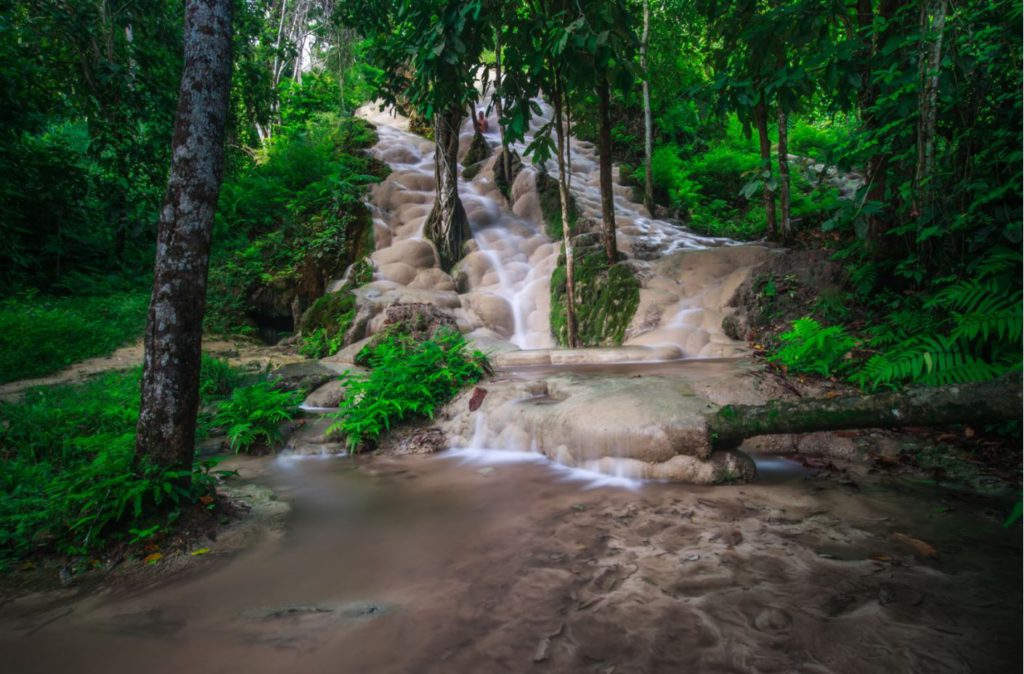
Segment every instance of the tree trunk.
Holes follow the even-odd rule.
[[[768,116],[764,93],[762,92],[754,111],[756,127],[758,132],[760,149],[762,172],[761,178],[764,183],[762,199],[766,215],[768,238],[776,239],[778,232],[775,205],[775,195],[769,184],[772,176],[771,155],[771,143],[768,133]]]
[[[511,158],[505,134],[505,129],[502,120],[502,103],[500,93],[502,78],[502,58],[501,29],[499,25],[496,29],[495,42],[495,62],[496,66],[495,81],[495,109],[502,148],[502,166],[505,178],[509,185],[509,192],[511,195],[511,177],[512,171]]]
[[[722,408],[708,420],[707,428],[714,447],[720,449],[734,447],[747,438],[761,435],[869,428],[886,428],[920,426],[946,426],[957,423],[983,423],[1020,420],[1023,400],[1020,374],[988,382],[980,382],[937,388],[911,388],[904,391],[830,399],[808,399],[791,402],[776,402],[757,406],[730,405]]]
[[[599,175],[604,247],[609,264],[615,264],[618,258],[613,186],[612,180],[611,133],[610,106],[610,88],[606,78],[601,77],[597,85],[599,128]]]
[[[566,174],[566,134],[563,122],[563,104],[561,87],[556,85],[553,104],[555,117],[559,190],[563,236],[566,260],[566,317],[568,346],[575,348],[580,347],[576,317],[574,263],[574,254],[569,215],[569,191]]]
[[[781,216],[781,237],[784,242],[789,242],[792,235],[790,195],[790,177],[788,159],[788,113],[780,106],[778,112],[778,151],[780,212]]]
[[[887,250],[885,239],[891,224],[891,205],[887,197],[887,188],[890,153],[878,151],[869,158],[865,175],[867,186],[865,200],[883,204],[882,209],[868,217],[865,246],[870,255],[876,260],[885,257]],[[871,40],[870,50],[872,63],[880,46],[886,44],[893,33],[901,28],[906,18],[896,22],[896,15],[900,8],[900,0],[880,0],[878,10],[881,29],[877,34],[872,33],[864,38]],[[866,132],[877,133],[881,125],[873,109],[879,96],[879,85],[871,80],[871,65],[866,66],[867,84],[861,102],[861,116]],[[871,3],[866,0],[861,0],[862,6],[858,11],[863,30],[869,30],[874,23],[874,15],[865,16],[865,12],[872,11]]]
[[[932,183],[935,163],[935,136],[937,116],[937,99],[946,10],[946,0],[933,0],[928,3],[922,3],[920,28],[923,42],[919,58],[920,93],[919,100],[919,118],[917,132],[917,163],[915,175],[915,182],[919,211],[929,207],[934,190]]]
[[[162,466],[192,466],[198,405],[201,345],[211,233],[222,178],[224,133],[228,110],[232,63],[231,0],[186,0],[184,28],[184,64],[172,143],[172,161],[167,189],[160,216],[152,296],[148,315],[136,454]]]
[[[643,94],[645,147],[644,168],[644,203],[649,213],[653,216],[654,212],[653,184],[652,175],[652,117],[650,101],[649,73],[647,63],[647,52],[649,40],[649,0],[643,0],[643,31],[640,49],[641,63],[641,68],[643,75],[642,90]]]
[[[425,237],[434,243],[437,249],[441,266],[446,272],[451,270],[455,263],[462,258],[464,243],[473,237],[467,216],[458,193],[458,159],[459,135],[463,114],[461,106],[455,105],[444,112],[435,112],[434,122],[435,136],[435,175],[436,195],[435,202],[426,222],[424,232]]]

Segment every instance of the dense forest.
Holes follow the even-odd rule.
[[[426,274],[409,259],[382,260],[381,228],[397,219],[366,196],[411,164],[371,150],[385,136],[372,122],[382,109],[396,112],[431,153],[431,201],[422,209],[422,238],[431,244],[432,292],[451,292],[455,307],[483,313],[476,298],[459,300],[474,284],[472,256],[484,252],[478,186],[492,179],[501,193],[494,208],[520,215],[521,174],[535,175],[544,241],[554,243],[545,334],[557,348],[615,347],[629,340],[649,281],[634,260],[655,265],[669,254],[621,244],[635,227],[621,204],[710,246],[759,246],[785,255],[753,272],[713,332],[725,334],[775,377],[826,388],[828,396],[897,395],[909,388],[1014,381],[1021,369],[1024,214],[1021,4],[1003,0],[378,0],[0,0],[0,386],[0,477],[0,571],[55,555],[74,575],[113,548],[154,561],[155,545],[202,518],[228,521],[220,458],[195,451],[214,437],[231,454],[274,450],[312,385],[241,364],[249,352],[312,362],[364,343],[342,385],[349,387],[327,430],[350,453],[373,451],[404,419],[434,417],[446,402],[491,373],[495,355],[467,336],[465,312],[431,317],[441,328],[388,329],[390,307],[367,314],[373,295],[361,289],[405,265],[416,289]],[[1019,446],[1020,420],[995,414],[968,429],[975,448]],[[135,344],[135,355],[82,381],[61,371]],[[587,217],[580,184],[581,148],[594,152],[594,212]],[[1019,451],[997,461],[1019,496]],[[233,343],[226,355],[200,354],[200,341]],[[503,337],[524,332],[518,313]],[[999,522],[1019,520],[1020,501]]]

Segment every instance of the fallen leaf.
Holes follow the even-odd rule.
[[[151,554],[144,558],[143,562],[150,565],[154,564],[163,558],[162,553],[156,552]]]
[[[896,532],[891,535],[891,539],[895,541],[900,542],[912,548],[919,555],[926,558],[938,558],[938,551],[932,546],[926,542],[899,532]]]
[[[472,412],[477,410],[481,405],[488,392],[487,390],[481,387],[475,387],[469,401],[469,410]]]
[[[197,556],[206,554],[210,552],[210,548],[200,548],[191,552],[191,556]]]
[[[869,559],[874,561],[885,562],[891,561],[891,557],[884,554],[879,554],[878,553],[869,555]]]
[[[207,505],[213,503],[214,497],[209,495],[205,495],[199,498],[200,504]]]

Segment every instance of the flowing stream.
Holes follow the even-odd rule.
[[[954,493],[863,483],[859,489],[785,473],[771,484],[688,488],[654,484],[635,490],[596,486],[532,463],[478,464],[430,457],[285,459],[239,457],[231,463],[247,478],[269,486],[291,505],[286,528],[240,552],[224,552],[227,535],[193,544],[210,550],[170,576],[160,563],[125,562],[134,572],[90,589],[66,588],[0,601],[0,645],[4,671],[13,674],[80,674],[214,672],[226,674],[362,672],[385,673],[656,672],[1008,672],[1019,666],[1020,607],[1006,597],[1020,597],[1020,538],[982,501]],[[937,558],[918,557],[893,531],[925,540],[939,551]]]

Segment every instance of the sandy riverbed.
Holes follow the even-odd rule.
[[[244,459],[241,475],[270,486],[292,506],[285,535],[148,590],[112,589],[79,597],[67,592],[24,597],[0,607],[0,643],[6,672],[160,672],[916,672],[1019,671],[1021,621],[1020,530],[1002,530],[999,506],[954,492],[926,492],[907,483],[846,485],[810,478],[790,465],[763,466],[760,484],[709,488],[658,484],[600,488],[544,463],[476,464],[451,456],[368,459]],[[938,555],[931,554],[893,533],[925,541]]]

